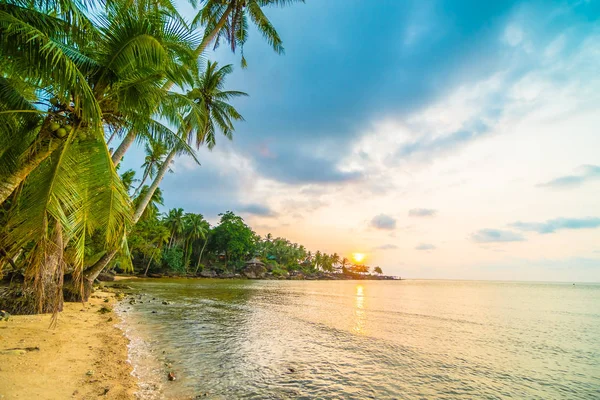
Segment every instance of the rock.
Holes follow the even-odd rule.
[[[104,391],[100,394],[100,396],[104,396],[110,391],[110,387],[106,387],[102,390]]]
[[[3,321],[8,321],[11,315],[11,314],[4,310],[0,310],[0,321],[5,320]]]
[[[97,278],[99,281],[103,282],[107,282],[114,281],[115,279],[114,275],[113,275],[109,273],[100,273]]]
[[[155,314],[156,313],[158,312],[155,310],[154,309],[151,313]]]
[[[113,320],[113,318],[111,317],[106,321],[108,322],[112,322]]]
[[[200,276],[206,278],[213,278],[217,276],[216,272],[212,270],[203,270],[200,272]]]
[[[108,287],[115,289],[122,289],[129,290],[133,289],[133,288],[127,285],[119,283],[116,283],[109,286]]]
[[[98,311],[98,313],[103,314],[109,313],[113,311],[112,308],[111,308],[107,306],[102,306]]]
[[[169,372],[167,377],[168,377],[169,382],[170,381],[175,381],[176,379],[176,378],[173,372]]]
[[[265,267],[263,266],[257,265],[259,266],[249,266],[244,269],[242,273],[245,276],[249,279],[261,279],[265,277],[267,271]]]
[[[288,370],[290,373],[294,373],[295,371],[295,369],[293,368],[288,368]]]
[[[162,304],[165,305],[169,305],[170,303],[166,301],[163,301]]]

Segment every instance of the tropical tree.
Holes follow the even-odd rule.
[[[170,234],[170,238],[168,246],[170,249],[173,245],[180,237],[184,231],[184,210],[181,208],[177,208],[169,210],[164,221],[165,225],[169,230]]]
[[[276,53],[280,54],[284,52],[283,43],[276,30],[263,11],[263,7],[283,7],[298,2],[304,2],[304,0],[204,0],[200,2],[202,6],[192,23],[193,28],[204,27],[203,39],[194,51],[193,57],[199,58],[212,42],[217,48],[221,40],[226,40],[234,53],[238,46],[242,47],[242,66],[246,67],[246,60],[243,53],[243,46],[248,37],[248,19],[254,23],[257,29],[271,46]],[[113,161],[118,164],[128,149],[138,136],[140,132],[132,129],[127,134],[113,155]],[[164,89],[170,89],[175,82],[171,80],[165,84]]]
[[[209,226],[208,222],[204,220],[203,214],[186,213],[184,217],[185,252],[184,253],[184,263],[187,269],[192,255],[194,243],[201,239],[204,241],[204,245],[206,244],[206,239],[208,234]],[[204,247],[204,246],[199,255],[196,272],[198,268]]]
[[[153,178],[162,164],[168,152],[167,148],[163,142],[150,139],[146,144],[145,147],[146,156],[141,168],[144,168],[143,176],[139,186],[136,190],[134,196],[137,195],[148,177]]]
[[[255,235],[251,228],[246,225],[243,219],[229,211],[224,213],[220,214],[220,223],[211,231],[211,237],[212,249],[218,254],[223,253],[225,256],[225,268],[232,261],[239,263],[254,253],[256,245],[254,238]]]
[[[376,266],[375,268],[374,266],[373,272],[379,275],[382,275],[383,273],[382,269],[378,266]]]
[[[171,80],[180,85],[191,83],[197,67],[193,57],[194,37],[177,16],[164,11],[160,2],[139,2],[131,8],[129,2],[113,1],[104,9],[95,9],[93,20],[88,18],[84,3],[67,1],[24,3],[19,0],[7,0],[0,5],[0,111],[8,122],[0,131],[0,205],[11,195],[13,207],[0,239],[3,261],[13,260],[27,247],[27,257],[22,257],[26,277],[33,282],[39,309],[45,310],[52,297],[55,310],[60,308],[59,289],[65,271],[81,282],[86,281],[88,289],[97,272],[86,270],[85,247],[91,236],[103,238],[106,251],[114,252],[122,246],[131,218],[131,208],[128,196],[117,174],[104,139],[104,128],[120,129],[124,127],[151,133],[157,137],[177,140],[171,131],[156,121],[156,110],[166,114],[177,114],[172,97],[177,96],[163,89],[164,81]]]
[[[219,130],[225,137],[231,140],[235,127],[233,121],[243,121],[243,118],[228,101],[239,96],[247,96],[245,92],[223,90],[226,78],[232,71],[232,66],[228,65],[219,68],[216,62],[208,62],[205,70],[196,80],[194,88],[187,95],[196,107],[185,117],[185,126],[187,130],[183,138],[190,143],[195,143],[197,147],[205,145],[211,150],[216,144],[216,134]],[[179,146],[175,146],[164,161],[146,195],[142,199],[134,214],[133,221],[137,221],[143,212],[154,192],[164,177],[171,162],[180,151]]]

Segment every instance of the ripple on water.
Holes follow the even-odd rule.
[[[591,399],[600,393],[599,310],[589,308],[600,303],[600,287],[579,289],[559,285],[505,284],[478,282],[279,282],[186,280],[134,282],[127,283],[158,299],[134,305],[123,317],[132,342],[130,350],[132,361],[149,397],[158,390],[166,399],[208,393],[210,398],[280,399],[285,398],[361,399],[366,398],[446,398],[453,399],[488,398],[558,398]],[[161,370],[166,359],[171,360],[180,380],[167,383]],[[153,376],[162,378],[155,382],[150,381]]]

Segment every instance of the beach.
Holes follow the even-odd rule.
[[[102,313],[97,312],[104,306],[113,307],[117,301],[114,293],[96,291],[87,304],[75,303],[65,303],[64,311],[59,314],[56,327],[50,328],[51,314],[39,315],[13,316],[7,321],[0,321],[0,399],[95,399],[99,397],[122,400],[135,398],[136,380],[131,374],[132,368],[128,361],[127,348],[128,340],[117,326],[119,319],[114,312]]]

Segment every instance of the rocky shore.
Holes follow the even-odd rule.
[[[204,270],[196,275],[191,274],[157,273],[151,273],[146,276],[140,275],[134,277],[149,278],[180,277],[193,278],[234,279],[248,279],[271,280],[401,280],[400,277],[382,275],[329,273],[319,272],[311,274],[307,274],[300,272],[296,272],[281,274],[275,274],[264,269],[250,269],[246,268],[240,273],[219,272],[214,270]],[[125,275],[116,275],[113,273],[103,273],[97,278],[101,281],[112,281],[129,277]]]

